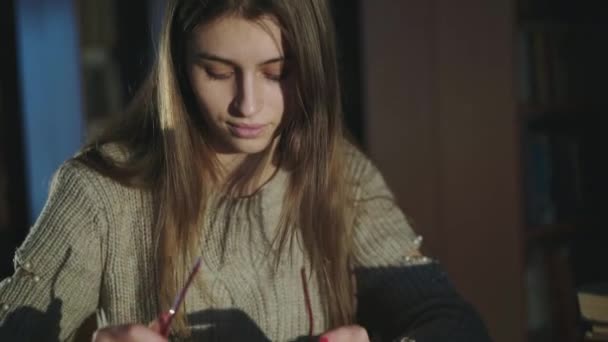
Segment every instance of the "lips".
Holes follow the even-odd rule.
[[[233,124],[229,123],[228,126],[229,129],[232,134],[240,138],[251,139],[256,138],[263,133],[264,129],[267,125],[263,124]]]

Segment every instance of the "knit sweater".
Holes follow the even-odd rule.
[[[155,319],[164,308],[159,308],[156,301],[158,276],[153,259],[154,243],[152,233],[153,214],[152,197],[149,191],[125,186],[92,170],[79,162],[72,160],[63,164],[54,177],[46,205],[24,242],[15,252],[15,273],[0,283],[0,341],[54,341],[73,340],[78,329],[86,318],[103,309],[109,324],[146,323]],[[289,256],[281,258],[277,269],[266,253],[275,234],[289,174],[280,169],[271,180],[252,196],[233,200],[230,215],[214,215],[205,222],[207,228],[201,242],[202,267],[194,286],[189,290],[184,304],[194,341],[292,341],[320,335],[327,327],[316,277],[310,273],[305,254],[296,243]],[[358,151],[350,151],[348,167],[356,180],[358,199],[352,256],[357,280],[358,323],[364,326],[374,338],[387,341],[403,336],[422,341],[488,341],[483,324],[476,314],[455,292],[437,263],[427,258],[416,257],[420,241],[411,228],[377,169]],[[226,235],[224,218],[230,218]]]

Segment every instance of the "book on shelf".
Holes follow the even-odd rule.
[[[543,332],[552,330],[555,323],[551,314],[552,310],[552,302],[549,289],[551,285],[546,264],[546,251],[535,245],[529,252],[526,264],[525,271],[527,306],[527,326],[530,333],[534,335],[542,335]]]
[[[552,29],[548,26],[540,25],[524,26],[519,30],[517,37],[518,41],[519,95],[520,102],[540,106],[550,106],[563,105],[569,102],[569,73],[567,55],[568,44],[564,32],[558,29]]]
[[[588,341],[608,341],[608,333],[600,333],[593,331],[589,331],[585,332],[585,340]]]
[[[603,324],[601,323],[592,323],[590,329],[587,331],[593,335],[600,337],[608,338],[608,322],[607,322]]]
[[[115,2],[109,1],[84,0],[79,2],[81,49],[82,72],[83,78],[84,101],[88,134],[93,135],[102,128],[104,120],[114,113],[118,112],[122,106],[122,81],[119,67],[114,51],[117,40],[116,22],[117,20]]]
[[[549,248],[545,245],[534,244],[529,247],[526,268],[527,316],[530,341],[545,340],[549,337],[559,336],[561,341],[574,341],[578,328],[576,294],[576,289],[573,282],[573,275],[571,266],[571,248],[567,245],[553,245]]]
[[[561,106],[568,104],[571,100],[570,98],[568,63],[566,51],[568,51],[567,41],[564,35],[560,34],[550,35],[548,50],[549,48],[550,64],[550,68],[552,76],[552,103],[556,105]]]
[[[110,47],[114,45],[117,33],[116,30],[114,2],[110,1],[80,0],[78,4],[80,19],[80,37],[82,45],[86,47],[93,46],[97,46]]]
[[[551,103],[550,93],[551,81],[551,75],[548,62],[550,58],[549,52],[547,48],[548,44],[546,32],[542,31],[533,31],[530,33],[532,36],[532,43],[533,63],[535,79],[535,102],[541,105],[547,105]]]
[[[583,286],[579,288],[578,295],[579,305],[582,317],[587,321],[600,323],[608,325],[608,282],[603,283],[596,283]]]
[[[532,103],[533,101],[535,84],[533,84],[535,79],[532,75],[533,70],[533,64],[530,57],[531,51],[531,42],[530,35],[525,30],[520,30],[518,34],[518,45],[519,43],[518,52],[519,80],[519,101],[522,103]]]
[[[591,331],[596,334],[602,334],[608,336],[608,323],[604,324],[592,324]]]
[[[552,163],[553,174],[551,190],[554,201],[556,213],[556,219],[560,222],[567,222],[572,223],[578,221],[579,214],[583,205],[583,199],[580,151],[579,140],[573,136],[561,134],[551,136]]]
[[[538,134],[532,132],[528,132],[524,139],[523,145],[525,150],[525,197],[527,222],[531,225],[535,226],[552,224],[556,222],[556,213],[554,200],[552,195],[553,175],[553,164],[551,159],[552,155],[550,141],[548,135],[542,133]]]
[[[577,295],[582,319],[586,322],[589,327],[584,335],[588,340],[599,341],[608,341],[608,282],[603,283],[596,283],[583,286],[579,289]]]
[[[524,189],[526,208],[526,221],[531,226],[544,226],[556,224],[575,224],[579,223],[584,201],[583,191],[582,162],[580,152],[580,141],[578,136],[549,129],[533,129],[525,126],[522,144],[524,155]]]

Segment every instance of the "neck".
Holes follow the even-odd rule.
[[[234,192],[235,196],[246,196],[254,194],[256,192],[273,177],[278,167],[273,157],[276,146],[276,139],[269,148],[255,154],[217,154],[218,161],[221,168],[220,179],[221,184],[230,192]]]

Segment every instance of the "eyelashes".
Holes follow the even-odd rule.
[[[223,71],[217,71],[210,68],[205,68],[205,71],[208,77],[215,80],[226,80],[230,78],[234,75],[234,71],[227,71],[229,72]]]
[[[284,73],[276,74],[269,73],[265,73],[264,76],[268,79],[272,81],[278,82],[284,79],[285,78],[285,74]]]
[[[210,67],[211,66],[204,66],[205,73],[210,79],[215,80],[228,80],[235,76],[236,71],[233,69]],[[279,68],[267,68],[270,70],[261,70],[261,74],[267,79],[271,81],[277,82],[281,81],[286,77],[287,73],[286,68]]]
[[[235,72],[218,72],[205,69],[206,73],[209,78],[213,80],[226,80],[230,79],[234,76]],[[266,79],[277,82],[283,80],[285,77],[285,73],[281,73],[277,74],[273,73],[267,73],[263,72],[262,74]]]

